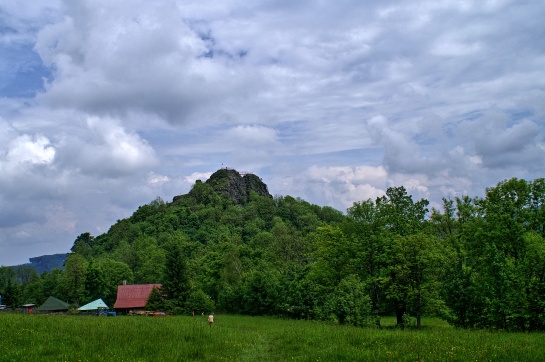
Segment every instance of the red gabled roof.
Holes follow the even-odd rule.
[[[154,287],[160,288],[162,284],[142,284],[138,285],[120,285],[118,286],[116,302],[115,301],[114,308],[117,309],[142,308],[146,305],[148,299],[151,292]]]

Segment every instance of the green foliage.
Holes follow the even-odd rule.
[[[500,183],[495,187],[486,189],[486,199],[456,199],[456,210],[452,207],[453,203],[445,203],[444,214],[435,213],[432,219],[443,232],[441,237],[452,249],[452,257],[446,265],[447,271],[444,275],[444,300],[449,309],[447,316],[453,324],[465,327],[483,327],[497,329],[520,330],[543,330],[545,310],[544,298],[537,297],[537,289],[542,293],[544,274],[542,252],[545,247],[545,242],[541,234],[542,230],[543,201],[545,197],[542,178],[529,183],[523,180],[511,179]]]
[[[67,258],[65,264],[65,272],[62,273],[60,284],[62,292],[62,297],[66,300],[76,305],[80,305],[80,303],[85,302],[85,293],[86,295],[85,287],[88,264],[84,257],[76,253],[72,253]]]
[[[102,270],[104,281],[104,293],[101,297],[107,305],[114,305],[117,293],[117,286],[121,285],[125,282],[131,285],[134,281],[134,276],[128,265],[123,262],[104,257],[97,261],[98,267]]]
[[[404,327],[409,319],[420,329],[423,316],[436,315],[459,327],[533,331],[545,331],[545,179],[530,181],[515,179],[505,180],[486,190],[484,198],[463,197],[443,200],[442,210],[428,210],[428,200],[414,201],[404,187],[389,187],[383,197],[354,203],[345,214],[329,207],[321,207],[290,196],[270,196],[258,177],[241,178],[236,171],[226,169],[217,171],[208,182],[198,181],[187,195],[176,196],[171,204],[158,198],[140,207],[128,218],[118,221],[105,233],[96,237],[84,232],[76,238],[63,270],[56,269],[39,275],[25,268],[0,268],[0,292],[13,304],[28,302],[41,303],[51,295],[78,305],[101,296],[109,306],[115,302],[117,286],[123,283],[159,283],[163,285],[161,298],[152,299],[155,307],[182,313],[217,310],[254,315],[276,315],[293,318],[326,320],[357,326],[365,325],[371,319],[378,324],[387,316],[396,315],[396,325]]]
[[[241,281],[242,285],[241,289],[242,301],[241,312],[252,315],[275,315],[277,312],[277,306],[279,302],[280,289],[278,272],[273,269],[269,269],[264,265],[257,269],[245,273]]]
[[[366,287],[356,275],[351,274],[343,279],[337,286],[332,294],[330,303],[332,308],[332,312],[336,317],[340,324],[348,324],[356,326],[362,326],[366,324],[371,320],[372,310],[371,300],[369,296],[366,292]]]
[[[192,311],[190,312],[197,314],[195,315],[199,315],[202,313],[207,314],[215,309],[215,304],[211,297],[207,295],[201,289],[193,290],[189,295],[186,304],[186,308],[185,308],[187,312]]]
[[[383,241],[382,226],[378,216],[378,210],[374,203],[370,199],[359,203],[354,203],[352,207],[348,209],[348,217],[342,227],[346,236],[352,240],[354,257],[355,271],[365,283],[367,288],[367,292],[371,300],[373,313],[377,318],[379,323],[379,313],[386,313],[384,299],[383,276],[386,272],[386,261],[385,257],[386,245]]]
[[[164,271],[163,290],[167,299],[172,301],[174,307],[185,308],[185,304],[190,290],[190,278],[187,263],[187,259],[184,253],[181,242],[177,240],[174,240],[165,246],[166,252],[166,260],[164,266]]]
[[[429,202],[423,199],[413,203],[412,197],[408,195],[406,189],[402,187],[391,187],[386,190],[386,195],[376,199],[377,214],[382,225],[393,234],[403,236],[414,234],[420,231],[423,226],[423,222],[428,211],[427,206]]]
[[[154,311],[164,311],[166,306],[165,299],[165,297],[161,289],[161,288],[154,287],[150,293],[145,307],[147,310]]]
[[[81,302],[82,305],[102,297],[106,295],[107,291],[107,287],[106,280],[104,273],[101,267],[93,260],[91,260],[88,265],[86,271],[84,285],[85,289],[85,293],[84,297]]]
[[[2,295],[2,303],[7,306],[14,308],[17,308],[22,302],[22,297],[21,284],[17,283],[12,279],[8,279],[6,284],[4,288],[4,292]]]
[[[62,281],[64,270],[57,269],[53,269],[50,273],[43,273],[41,277],[42,285],[42,291],[43,293],[39,301],[40,304],[44,302],[50,296],[55,296],[59,298],[64,298],[64,294],[62,291]]]
[[[24,303],[35,303],[41,301],[42,287],[41,279],[35,269],[30,267],[20,267],[16,269],[15,276],[15,281],[20,287],[20,301]]]
[[[88,232],[83,233],[77,237],[71,249],[71,253],[76,253],[88,259],[91,257],[93,250],[94,237]]]
[[[165,265],[166,259],[166,253],[164,249],[158,246],[157,239],[149,236],[138,236],[130,247],[136,261],[134,263],[134,276],[135,282],[139,284],[150,283],[156,283],[162,279],[163,275],[162,268],[158,268],[157,266]]]

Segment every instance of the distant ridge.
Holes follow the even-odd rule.
[[[64,253],[60,254],[46,255],[30,258],[29,259],[30,263],[23,264],[12,266],[11,267],[15,269],[26,267],[35,269],[38,274],[45,272],[51,272],[54,268],[60,269],[64,269],[64,263],[67,257],[68,253]]]

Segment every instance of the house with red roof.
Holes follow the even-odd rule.
[[[154,288],[161,288],[161,284],[144,284],[128,285],[124,284],[118,286],[117,295],[116,301],[114,305],[114,309],[126,312],[131,310],[134,311],[144,309],[151,293]]]

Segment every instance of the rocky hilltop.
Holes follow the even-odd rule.
[[[221,196],[229,198],[239,205],[243,205],[248,202],[251,190],[261,196],[272,198],[272,196],[269,192],[266,184],[256,175],[249,173],[240,173],[234,169],[228,168],[222,168],[212,174],[208,180],[204,184],[212,189],[212,191]],[[200,198],[202,181],[198,180],[193,188],[188,194],[174,197],[173,202],[181,201],[189,197]]]
[[[249,173],[242,175],[234,169],[221,169],[212,174],[211,177],[205,182],[211,185],[213,189],[221,195],[226,196],[234,200],[238,204],[244,204],[248,198],[251,190],[262,196],[266,196],[272,198],[268,191],[267,185],[261,181],[259,177],[253,174]]]

